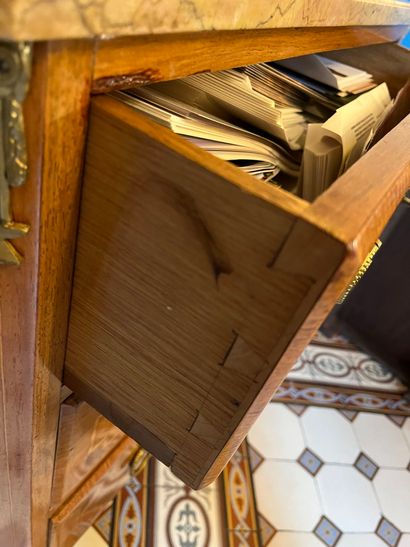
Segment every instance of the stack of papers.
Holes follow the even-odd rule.
[[[366,145],[391,102],[386,84],[376,86],[371,75],[364,71],[317,55],[310,55],[271,63],[265,63],[219,72],[198,74],[178,81],[157,83],[147,87],[113,93],[117,98],[200,147],[221,159],[232,162],[244,171],[260,179],[282,185],[311,201],[321,193],[366,150]]]
[[[283,100],[277,103],[272,97],[257,91],[252,87],[252,82],[248,74],[237,70],[229,70],[213,73],[206,73],[192,76],[183,80],[187,84],[205,93],[214,100],[229,113],[240,120],[257,128],[274,137],[283,141],[293,150],[297,150],[303,147],[307,126],[307,118],[301,106],[297,106],[289,101]]]
[[[311,124],[308,129],[302,163],[302,179],[301,184],[303,198],[311,201],[319,195],[343,172],[362,155],[366,147],[367,141],[391,104],[391,101],[387,85],[383,83],[370,91],[361,95],[348,104],[340,108],[324,124]]]
[[[222,159],[236,163],[241,169],[266,181],[270,181],[281,171],[296,181],[300,170],[300,165],[288,151],[280,145],[268,139],[234,125],[216,116],[180,100],[155,88],[149,87],[113,93],[117,98],[143,113],[158,123],[167,127],[186,138],[193,143]]]
[[[278,64],[300,74],[307,76],[312,79],[344,92],[356,94],[372,89],[376,85],[371,74],[356,68],[327,58],[319,55],[308,55],[279,61]]]
[[[317,118],[326,119],[334,111],[345,103],[345,99],[340,97],[332,88],[308,79],[300,75],[274,63],[264,63],[257,65],[252,65],[248,66],[243,69],[245,73],[250,79],[252,87],[254,90],[274,100],[276,105],[282,107],[295,107],[303,111],[308,122],[308,113]]]

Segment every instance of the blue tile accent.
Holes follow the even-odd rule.
[[[360,453],[354,465],[358,471],[359,471],[370,480],[372,480],[376,474],[379,468],[370,458],[363,453]]]
[[[320,520],[313,533],[326,545],[330,547],[334,547],[337,543],[342,535],[342,533],[330,520],[323,516]]]
[[[315,476],[322,466],[324,462],[320,458],[311,451],[309,449],[305,449],[297,461],[312,475]]]
[[[376,535],[380,537],[385,543],[391,547],[396,547],[399,543],[401,536],[401,532],[390,522],[386,518],[382,517],[380,521],[376,531]]]

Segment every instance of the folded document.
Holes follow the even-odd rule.
[[[303,156],[302,171],[302,194],[304,198],[310,201],[314,199],[321,193],[343,172],[363,154],[370,135],[385,113],[391,102],[387,85],[383,83],[370,91],[361,95],[348,104],[340,108],[324,124],[311,124],[308,128]]]

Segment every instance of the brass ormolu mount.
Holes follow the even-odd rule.
[[[25,182],[27,171],[27,161],[22,104],[27,91],[30,75],[32,53],[30,44],[22,42],[18,43],[0,42],[0,49],[0,264],[18,265],[22,259],[9,240],[24,236],[29,230],[29,225],[13,221],[10,204],[10,187],[19,187]]]

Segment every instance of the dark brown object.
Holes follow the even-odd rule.
[[[358,285],[354,288],[342,305],[336,307],[333,318],[336,323],[353,341],[388,367],[410,387],[410,209],[410,205],[402,202],[381,237],[383,244],[375,256],[369,269]]]

